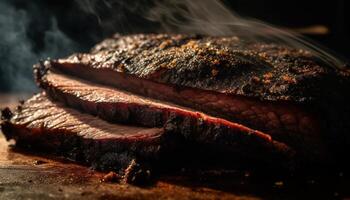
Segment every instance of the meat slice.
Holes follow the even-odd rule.
[[[111,124],[97,118],[63,106],[62,104],[52,102],[43,94],[39,94],[26,101],[24,104],[19,106],[17,112],[12,116],[11,112],[3,112],[2,118],[8,118],[1,122],[1,128],[7,139],[14,139],[17,146],[28,147],[44,150],[48,150],[65,156],[71,159],[90,164],[96,167],[104,170],[113,169],[119,169],[127,164],[134,158],[142,158],[151,160],[157,158],[162,148],[161,143],[164,133],[163,128],[149,128]]]
[[[48,69],[42,74],[39,73],[40,69],[37,69],[37,80],[39,85],[53,98],[69,106],[94,115],[111,122],[124,123],[144,126],[149,127],[162,127],[171,119],[176,118],[180,122],[178,130],[183,132],[187,138],[191,138],[191,140],[197,140],[201,138],[197,136],[201,134],[206,136],[220,133],[219,129],[209,127],[222,127],[228,129],[231,133],[240,132],[249,132],[259,137],[271,138],[284,143],[296,150],[298,157],[302,160],[318,161],[325,160],[328,155],[326,147],[320,137],[308,137],[308,135],[296,135],[294,140],[287,140],[288,136],[271,133],[267,134],[257,131],[252,130],[239,124],[218,118],[209,116],[203,113],[169,103],[144,97],[114,88],[97,84]],[[210,139],[204,138],[207,144]],[[205,134],[200,132],[208,132]],[[299,143],[295,143],[298,139]],[[40,66],[35,67],[40,68]]]
[[[225,160],[227,162],[233,162],[238,158],[242,158],[241,162],[248,160],[259,163],[263,166],[267,164],[272,167],[290,167],[293,162],[294,151],[282,143],[276,142],[266,135],[241,126],[231,127],[225,127],[214,121],[210,124],[205,122],[200,125],[193,126],[200,121],[192,118],[173,118],[162,128],[150,128],[112,124],[91,115],[85,114],[56,102],[49,100],[45,94],[38,94],[20,105],[14,114],[7,109],[2,112],[1,128],[7,139],[14,139],[18,147],[30,147],[41,151],[54,152],[80,162],[88,164],[103,170],[118,170],[125,167],[133,158],[143,163],[147,163],[152,166],[170,163],[181,166],[187,164],[180,161],[190,156],[193,161],[198,157],[209,159]],[[186,133],[190,136],[185,138]]]

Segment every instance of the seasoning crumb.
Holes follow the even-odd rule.
[[[271,79],[273,76],[274,75],[270,72],[266,73],[262,76],[266,79]]]
[[[251,79],[252,82],[255,83],[260,83],[260,78],[256,76],[253,76]]]
[[[104,176],[103,177],[101,180],[101,182],[109,182],[113,183],[118,182],[121,180],[121,176],[116,173],[112,171],[110,172]]]
[[[47,163],[44,161],[40,160],[36,160],[32,163],[35,165],[41,165]]]
[[[296,79],[292,77],[287,75],[283,75],[285,76],[282,76],[282,80],[287,83],[294,84],[298,81],[294,80]]]
[[[11,118],[13,115],[13,114],[9,108],[7,107],[3,109],[2,109],[0,114],[1,118],[0,119],[6,120],[11,119]]]
[[[135,161],[137,160],[133,159],[125,171],[124,179],[125,183],[136,185],[144,185],[150,182],[151,178],[151,172],[148,168],[141,164]]]

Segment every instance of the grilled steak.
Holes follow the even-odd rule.
[[[307,52],[269,44],[254,44],[242,42],[237,37],[213,37],[170,35],[150,35],[116,36],[100,43],[89,54],[77,54],[64,59],[52,60],[45,62],[46,67],[53,68],[72,75],[149,97],[177,104],[201,111],[216,117],[220,117],[270,134],[275,139],[285,143],[303,152],[308,152],[308,159],[324,155],[324,145],[344,146],[339,144],[334,145],[335,141],[350,141],[347,139],[339,140],[345,133],[348,128],[349,114],[349,106],[344,106],[349,98],[341,91],[346,91],[349,87],[350,74],[348,70],[334,68],[318,63],[317,59]]]
[[[184,159],[192,154],[191,160],[202,156],[210,160],[210,155],[232,161],[240,158],[271,164],[285,167],[292,162],[294,151],[281,143],[274,141],[268,136],[244,127],[238,126],[230,128],[225,127],[214,121],[210,125],[207,121],[193,128],[198,121],[190,117],[186,118],[171,118],[163,128],[149,128],[111,124],[91,115],[81,113],[76,110],[66,107],[59,103],[53,102],[47,98],[45,94],[40,94],[33,97],[20,106],[14,114],[9,111],[3,111],[2,116],[1,128],[7,139],[16,139],[16,146],[36,148],[42,150],[44,149],[93,166],[103,170],[115,170],[124,169],[133,158],[147,164],[175,163],[180,166],[186,165],[184,162],[177,162],[176,158]],[[186,134],[191,135],[185,139]],[[203,155],[198,154],[200,151]],[[231,158],[227,158],[229,154]]]

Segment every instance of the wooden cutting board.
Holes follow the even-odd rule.
[[[341,174],[325,178],[321,177],[316,179],[312,178],[306,178],[301,181],[291,181],[287,182],[283,180],[273,179],[255,178],[246,172],[231,170],[226,171],[224,176],[221,175],[217,176],[217,171],[203,171],[195,173],[179,173],[171,175],[158,176],[156,181],[147,187],[140,187],[119,183],[112,183],[100,182],[105,174],[100,172],[93,171],[86,167],[54,157],[48,157],[44,154],[30,153],[18,150],[8,147],[11,143],[7,142],[0,132],[0,199],[113,199],[250,199],[310,199],[325,199],[350,197],[349,193],[350,189],[350,181],[344,177],[347,174]],[[0,107],[15,105],[14,100],[18,100],[18,95],[6,95],[6,98],[0,95]]]

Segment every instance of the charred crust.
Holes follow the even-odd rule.
[[[11,119],[13,115],[12,110],[11,112],[10,108],[7,107],[1,110],[1,120],[5,120],[7,121]]]
[[[342,79],[349,79],[349,76],[338,76],[342,74],[349,74],[347,67],[337,68],[321,62],[309,52],[280,45],[264,43],[252,43],[244,42],[236,37],[211,37],[196,35],[191,36],[166,34],[139,34],[124,36],[120,35],[106,40],[96,45],[90,53],[81,55],[85,65],[92,66],[96,68],[109,68],[127,74],[161,83],[171,84],[180,88],[187,87],[215,91],[223,91],[227,93],[273,101],[281,100],[299,103],[312,102],[328,93],[321,88],[325,85],[338,85],[341,80],[331,81],[335,77]],[[69,63],[73,56],[65,60]],[[123,66],[121,71],[119,66]]]
[[[116,183],[121,182],[119,181],[123,178],[120,175],[112,171],[106,174],[106,175],[102,177],[101,182],[107,182],[114,183],[118,182]]]
[[[128,166],[125,171],[124,178],[125,183],[136,185],[145,185],[150,183],[151,179],[151,170],[144,164],[142,164],[136,161],[136,159],[133,159]]]
[[[41,86],[42,81],[41,81],[48,71],[50,69],[51,65],[51,60],[47,59],[49,60],[43,61],[44,60],[39,61],[39,63],[34,65],[33,68],[33,70],[34,78],[38,86]]]

